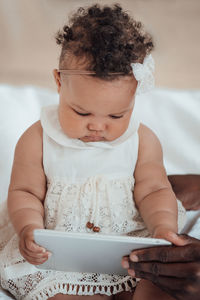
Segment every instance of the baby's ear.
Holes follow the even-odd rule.
[[[57,69],[54,69],[53,72],[54,78],[57,86],[57,90],[59,94],[60,92],[61,83],[60,78],[60,71],[59,73]]]

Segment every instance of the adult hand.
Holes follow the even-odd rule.
[[[153,282],[157,286],[176,299],[181,300],[200,300],[200,240],[195,239],[185,235],[180,235],[180,236],[185,244],[184,246],[163,246],[133,251],[129,257],[124,257],[122,261],[122,266],[125,268],[129,268],[128,273],[132,276],[149,280]]]
[[[172,186],[173,190],[176,195],[176,196],[182,203],[186,210],[199,210],[200,208],[200,175],[196,175],[190,174],[188,175],[169,175],[168,178]]]

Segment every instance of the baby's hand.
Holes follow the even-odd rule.
[[[179,235],[170,228],[163,226],[157,226],[154,231],[152,237],[155,238],[164,239],[168,241],[177,246],[183,246],[184,244],[183,240],[179,237]]]
[[[35,243],[33,234],[33,230],[36,229],[42,229],[40,228],[39,228],[35,225],[27,225],[29,226],[25,226],[23,230],[21,232],[19,237],[20,239],[19,244],[19,248],[20,252],[25,259],[30,263],[34,265],[38,265],[44,263],[48,258],[50,254],[49,252],[48,252],[42,247]]]

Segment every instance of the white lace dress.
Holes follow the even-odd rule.
[[[79,140],[71,139],[64,134],[60,126],[58,119],[57,106],[50,106],[43,109],[41,116],[41,122],[43,129],[43,163],[48,185],[45,201],[45,228],[71,232],[91,232],[86,225],[88,221],[99,227],[101,234],[114,234],[136,236],[149,236],[146,228],[134,204],[133,197],[134,179],[133,175],[138,153],[138,128],[139,124],[135,119],[133,114],[127,131],[120,138],[111,142],[93,142],[85,143]],[[129,276],[121,276],[109,274],[94,274],[71,272],[48,271],[40,270],[23,259],[18,250],[18,239],[8,218],[6,203],[0,213],[0,273],[1,285],[10,292],[18,299],[47,299],[58,293],[83,295],[104,294],[109,295],[118,293],[124,290],[131,291],[136,285],[135,280]],[[184,212],[179,203],[179,219],[181,223]]]

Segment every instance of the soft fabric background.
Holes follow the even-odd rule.
[[[31,84],[49,87],[55,89],[52,74],[52,69],[57,67],[60,48],[56,44],[54,36],[58,29],[62,27],[68,16],[80,6],[98,3],[106,4],[119,3],[137,19],[143,21],[147,30],[153,35],[155,43],[155,50],[153,54],[156,62],[156,83],[159,87],[182,88],[200,88],[199,76],[200,56],[200,0],[86,0],[0,0],[0,82],[15,84]]]

